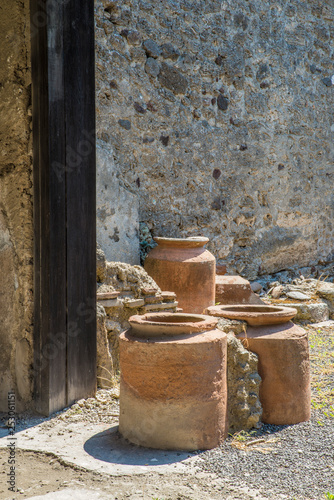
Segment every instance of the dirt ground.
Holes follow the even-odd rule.
[[[161,500],[193,500],[231,498],[229,499],[252,498],[247,495],[243,496],[241,491],[232,493],[232,488],[225,484],[214,475],[202,473],[196,474],[196,482],[191,474],[183,474],[163,475],[158,473],[129,476],[112,477],[106,474],[101,474],[85,470],[66,463],[51,454],[17,450],[17,484],[20,491],[15,494],[9,494],[6,482],[8,451],[1,449],[0,454],[1,471],[0,478],[0,500],[24,499],[39,495],[44,495],[50,492],[63,491],[65,496],[66,490],[76,489],[77,493],[73,499],[80,498],[80,488],[92,490],[92,494],[97,491],[105,495],[112,500],[130,499]]]

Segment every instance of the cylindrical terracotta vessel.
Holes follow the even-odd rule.
[[[287,425],[309,420],[311,407],[310,368],[308,338],[305,330],[289,321],[296,313],[296,309],[283,307],[265,306],[218,306],[208,309],[207,313],[226,318],[243,320],[255,326],[248,326],[245,332],[237,337],[243,340],[244,347],[258,355],[258,372],[262,379],[259,395],[263,410],[262,421],[266,423],[278,425]]]
[[[179,306],[185,313],[195,313],[202,314],[206,308],[215,304],[215,257],[207,250],[203,247],[209,240],[203,237],[196,237],[184,239],[168,238],[160,238],[153,238],[159,244],[148,255],[143,266],[147,272],[156,282],[162,290],[170,290],[176,293]]]
[[[227,434],[226,350],[227,346],[226,334],[215,328],[217,320],[205,316],[181,314],[160,313],[133,317],[129,320],[132,327],[120,335],[120,364],[121,372],[119,429],[122,435],[134,444],[152,448],[174,450],[186,450],[209,449],[219,446]],[[149,334],[145,337],[145,322]]]

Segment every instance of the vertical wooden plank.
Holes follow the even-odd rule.
[[[32,90],[33,94],[33,139],[34,161],[34,226],[35,230],[34,295],[35,308],[34,315],[34,351],[35,407],[39,412],[47,415],[66,406],[67,397],[66,388],[67,321],[66,306],[66,192],[65,159],[63,42],[63,1],[53,2],[46,0],[31,0],[31,7]]]
[[[94,394],[96,390],[96,171],[95,148],[95,79],[94,68],[95,64],[94,33],[94,0],[72,0],[66,4],[64,53],[66,70],[65,79],[66,141],[67,191],[67,264],[68,334],[67,370],[68,404],[79,398]]]
[[[32,73],[33,85],[32,83],[33,137],[33,159],[34,207],[34,231],[35,235],[34,244],[34,394],[36,410],[44,414],[48,410],[43,403],[43,399],[42,395],[48,390],[48,369],[42,366],[41,359],[42,334],[41,321],[41,259],[41,212],[40,205],[41,201],[40,190],[40,158],[43,154],[40,150],[40,131],[42,127],[41,121],[43,117],[41,114],[41,107],[45,104],[47,96],[47,90],[42,90],[46,87],[45,72],[40,71],[42,67],[46,68],[46,27],[37,31],[34,25],[37,15],[37,0],[31,0],[30,6],[31,22],[31,53]]]
[[[65,81],[64,76],[66,69],[64,65],[64,4],[64,0],[57,1],[47,0],[48,36],[48,56],[49,148],[50,159],[49,170],[49,224],[50,230],[49,241],[50,275],[48,284],[50,292],[49,343],[49,352],[45,351],[44,356],[48,356],[50,365],[50,383],[49,414],[66,406],[67,400],[67,362],[67,282],[66,269],[67,263],[66,194],[66,134],[64,125],[65,119]]]

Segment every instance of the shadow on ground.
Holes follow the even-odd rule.
[[[130,443],[118,433],[118,425],[106,430],[95,435],[88,439],[84,445],[84,450],[95,459],[110,463],[121,464],[123,465],[152,466],[166,465],[180,462],[188,458],[197,454],[181,451],[166,451],[146,448],[134,445]]]
[[[48,417],[42,416],[37,414],[29,413],[24,414],[15,416],[15,433],[17,433],[30,428],[35,427],[44,422],[51,420],[61,412],[58,412]],[[8,414],[0,412],[0,439],[9,435],[9,430],[7,426]]]

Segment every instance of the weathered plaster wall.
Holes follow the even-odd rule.
[[[0,273],[1,277],[0,302],[0,411],[7,411],[7,392],[13,388],[17,398],[17,411],[27,408],[31,399],[32,382],[31,375],[32,351],[33,272],[32,171],[31,111],[30,106],[31,97],[30,84],[29,0],[1,0],[0,13],[0,140],[1,147],[0,160]]]
[[[117,164],[109,147],[103,140],[97,140],[97,214],[97,239],[100,246],[105,250],[106,258],[111,261],[122,261],[134,265],[139,263],[139,239],[138,235],[139,219],[139,199],[137,194],[126,189],[120,180],[119,172],[117,168]],[[99,127],[99,119],[97,123]]]
[[[151,0],[96,0],[97,80],[98,134],[113,158],[118,181],[131,203],[135,195],[139,201],[139,219],[147,224],[154,235],[175,236],[204,235],[211,239],[209,248],[221,262],[228,262],[228,271],[235,271],[249,278],[297,265],[302,266],[333,259],[333,228],[334,202],[333,189],[334,87],[330,79],[334,73],[333,61],[334,11],[332,0],[277,0],[269,2],[265,0],[168,0],[162,3]],[[121,216],[109,224],[110,237],[123,220]],[[101,247],[108,253],[108,244]]]

